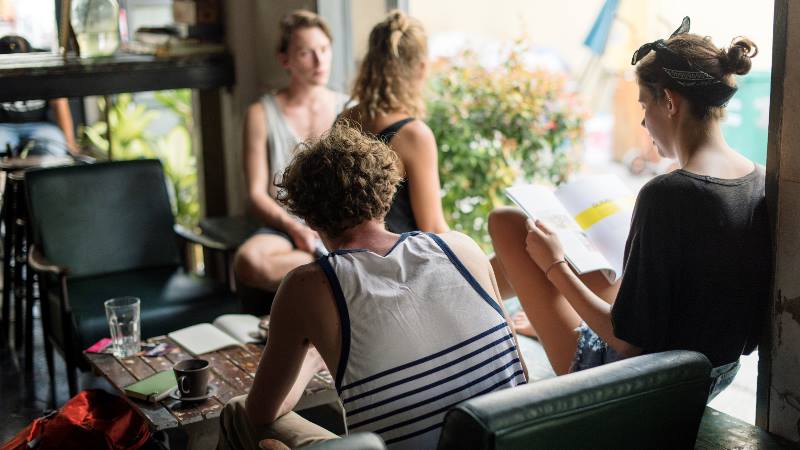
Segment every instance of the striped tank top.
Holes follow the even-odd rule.
[[[525,377],[513,336],[498,305],[472,276],[443,240],[435,235],[416,231],[403,234],[386,255],[379,255],[365,249],[338,250],[318,260],[328,279],[337,303],[342,333],[342,348],[335,380],[336,387],[344,407],[349,432],[370,431],[380,434],[390,450],[411,449],[435,449],[445,413],[459,402],[479,395],[525,383]]]

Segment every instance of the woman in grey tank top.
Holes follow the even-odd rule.
[[[281,37],[277,57],[291,79],[288,86],[274,93],[266,95],[251,105],[246,114],[244,130],[244,169],[250,213],[262,226],[240,247],[234,260],[234,271],[240,285],[274,292],[286,273],[298,266],[311,261],[319,243],[317,234],[276,203],[274,185],[291,158],[296,144],[307,139],[319,136],[331,126],[347,100],[346,95],[327,89],[332,57],[330,29],[319,16],[308,11],[299,10],[286,15],[280,22]],[[252,308],[269,312],[269,303],[265,300],[262,308]]]

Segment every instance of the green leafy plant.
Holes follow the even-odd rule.
[[[437,139],[443,196],[443,206],[448,223],[455,229],[471,236],[487,251],[491,245],[486,229],[486,220],[492,209],[508,203],[502,190],[520,180],[558,184],[566,180],[573,167],[571,145],[582,137],[584,114],[575,94],[565,89],[566,80],[563,76],[542,70],[530,70],[525,66],[524,57],[529,48],[523,41],[517,41],[509,50],[504,63],[492,70],[482,67],[474,53],[465,51],[455,58],[437,63],[431,78],[432,93],[429,97],[427,120]]]
[[[169,189],[177,222],[189,226],[197,225],[200,213],[197,180],[197,160],[192,144],[193,119],[191,105],[191,91],[187,89],[156,92],[155,98],[162,105],[177,116],[179,123],[163,135],[153,136],[148,131],[148,126],[161,115],[160,111],[148,110],[145,104],[136,104],[130,94],[117,95],[108,113],[112,131],[111,136],[112,155],[115,160],[154,158],[161,160],[169,183]],[[101,157],[108,157],[109,143],[107,137],[108,123],[101,121],[81,129],[84,142],[98,151]],[[101,98],[99,107],[103,112],[107,108],[107,104]]]

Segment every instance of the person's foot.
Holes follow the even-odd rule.
[[[521,311],[514,314],[511,318],[512,326],[517,334],[518,334],[536,339],[538,339],[538,336],[533,326],[529,320],[525,312]]]

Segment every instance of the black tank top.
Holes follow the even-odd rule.
[[[401,233],[418,230],[411,206],[410,196],[408,186],[408,181],[404,178],[399,184],[391,206],[385,218],[386,229],[394,233]],[[405,125],[413,121],[414,117],[410,117],[398,121],[390,125],[382,130],[377,134],[377,138],[388,145],[396,133]]]

